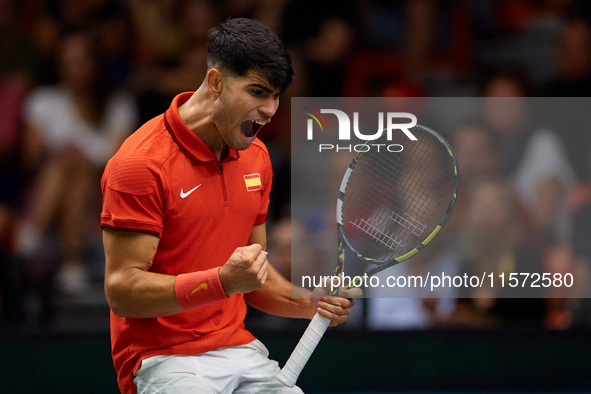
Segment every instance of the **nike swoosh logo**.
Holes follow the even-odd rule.
[[[207,283],[203,282],[193,290],[190,294],[191,295],[192,295],[196,292],[202,289],[208,290],[207,289],[208,287]]]
[[[185,193],[185,191],[184,193],[182,188],[179,196],[184,199],[185,198],[191,194],[194,191],[201,186],[201,184],[199,185]]]

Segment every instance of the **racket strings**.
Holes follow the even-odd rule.
[[[368,184],[376,184],[379,182],[387,187],[392,193],[386,193],[382,190],[376,190],[376,188],[367,188],[366,191],[368,195],[364,196],[372,201],[368,201],[371,205],[380,204],[382,205],[387,204],[391,201],[398,202],[398,189],[411,190],[409,183],[417,180],[416,176],[412,176],[409,180],[398,185],[396,185],[400,179],[400,174],[395,174],[395,171],[388,172],[388,168],[384,171],[380,171],[380,166],[383,166],[384,162],[377,164],[373,164],[369,163],[367,164],[378,170],[371,176],[377,175],[379,179],[377,181],[373,179],[367,179],[365,183]],[[423,181],[413,188],[418,190],[426,188],[428,177],[426,177]],[[406,213],[404,215],[410,218],[410,220],[406,219],[405,221],[408,222],[412,221],[421,223],[416,217]],[[421,203],[416,210],[420,212],[424,211],[426,207]],[[417,201],[418,192],[410,195],[413,200]],[[397,218],[401,217],[400,213],[394,212]],[[361,176],[365,176],[364,172]],[[362,187],[367,187],[366,184]],[[425,227],[423,224],[423,230]]]
[[[362,154],[355,165],[345,191],[343,210],[343,223],[348,242],[359,255],[378,260],[391,260],[413,249],[431,233],[443,216],[453,193],[454,178],[453,163],[447,148],[434,137],[417,128],[412,133],[419,132],[418,141],[407,143],[402,152],[394,153],[383,149],[379,152],[370,150]]]
[[[399,239],[392,233],[387,230],[380,229],[374,226],[366,220],[357,218],[354,222],[350,222],[352,225],[365,233],[374,239],[374,240],[392,250],[396,250],[398,246],[404,247],[407,243],[403,243],[403,240]]]
[[[369,167],[373,169],[377,174],[389,187],[396,197],[396,189],[411,190],[425,190],[427,182],[433,179],[431,175],[433,166],[430,161],[424,160],[417,166],[411,167],[410,164],[401,159],[400,156],[395,156],[389,161],[384,160],[385,155],[378,156],[374,155],[368,157],[366,161]],[[403,167],[408,168],[413,168],[413,172],[412,176],[408,177],[406,181],[401,184],[396,183],[401,179],[399,168]],[[409,183],[418,180],[417,174],[421,174],[423,181],[416,188],[409,188]],[[447,184],[449,185],[450,180],[453,180],[453,176],[448,175]],[[426,152],[418,152],[419,157],[424,157]],[[438,184],[443,185],[444,181],[439,180]],[[439,162],[449,167],[449,163],[443,163]],[[412,151],[409,155],[416,155]],[[444,190],[437,190],[440,192],[444,192]],[[374,160],[378,157],[378,161]],[[373,181],[369,180],[370,184]]]

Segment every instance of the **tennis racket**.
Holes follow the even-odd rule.
[[[338,242],[338,258],[335,275],[344,274],[345,246],[367,264],[366,274],[369,276],[408,259],[420,251],[436,236],[451,214],[456,200],[459,186],[458,164],[454,151],[446,140],[436,132],[424,126],[417,125],[409,130],[418,140],[412,141],[401,133],[393,133],[389,141],[386,130],[377,138],[363,144],[347,169],[340,186],[336,207]],[[310,323],[286,364],[277,376],[278,380],[289,387],[293,387],[303,368],[331,322],[317,313]],[[337,289],[329,295],[337,295]]]

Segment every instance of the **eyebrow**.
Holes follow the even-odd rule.
[[[274,90],[267,87],[257,83],[247,85],[250,87],[254,87],[259,88],[269,94],[272,94]]]

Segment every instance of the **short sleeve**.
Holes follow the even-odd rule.
[[[123,158],[115,156],[107,165],[101,181],[103,196],[103,204],[101,216],[101,227],[117,230],[143,232],[161,237],[163,228],[164,216],[164,195],[165,183],[164,178],[157,168],[151,168],[149,164],[139,158],[133,157]]]
[[[262,186],[263,184],[262,192],[261,205],[260,210],[255,221],[255,225],[259,225],[265,222],[267,218],[268,214],[268,208],[270,201],[269,197],[272,184],[273,173],[271,163],[268,155],[265,155],[265,163],[264,165],[265,169],[263,173]]]

